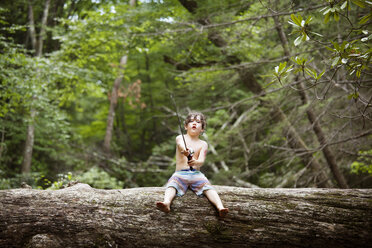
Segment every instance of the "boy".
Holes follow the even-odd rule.
[[[217,209],[220,217],[225,217],[228,212],[228,208],[224,208],[220,198],[200,169],[204,162],[206,157],[208,145],[205,141],[199,139],[199,135],[204,131],[206,124],[204,114],[195,112],[188,115],[185,121],[185,128],[187,133],[184,137],[187,148],[186,150],[182,135],[177,136],[176,141],[176,171],[169,180],[167,184],[163,202],[156,202],[157,209],[167,213],[170,212],[170,205],[177,192],[177,196],[182,196],[186,193],[188,186],[199,196],[204,194],[208,199]],[[192,148],[194,152],[192,159],[187,160]]]

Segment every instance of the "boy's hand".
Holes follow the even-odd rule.
[[[188,165],[193,166],[197,166],[199,164],[197,160],[193,159],[192,159],[188,161]]]
[[[187,150],[182,150],[181,153],[182,154],[187,157],[190,153],[189,149],[185,149]]]

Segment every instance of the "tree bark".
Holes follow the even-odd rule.
[[[312,126],[317,138],[319,143],[322,147],[322,150],[321,148],[323,154],[326,159],[327,163],[330,168],[333,175],[337,183],[340,188],[349,188],[345,178],[339,169],[336,159],[333,153],[330,148],[327,144],[327,141],[325,135],[321,126],[315,114],[311,108],[310,107],[306,109],[306,113],[309,120]],[[303,104],[308,104],[308,98],[307,94],[304,89],[302,83],[300,83],[299,86],[299,93],[301,97]]]
[[[316,184],[320,187],[331,187],[332,183],[329,180],[327,175],[315,157],[309,152],[307,147],[299,134],[289,121],[286,115],[277,105],[270,101],[262,101],[263,103],[271,106],[276,114],[276,119],[279,121],[284,121],[288,126],[287,134],[288,138],[288,144],[302,160],[305,166],[309,165],[312,171],[315,173]],[[253,73],[248,69],[242,68],[244,69],[237,69],[241,81],[251,92],[257,95],[264,95],[265,91],[257,81]],[[223,40],[223,37],[215,30],[208,30],[208,38],[214,45],[220,48],[222,53],[226,55],[227,54],[226,48],[227,42]],[[196,0],[178,0],[190,13],[195,14],[198,7]],[[227,56],[227,62],[237,64],[242,62],[237,56]],[[211,21],[207,18],[197,20],[202,25],[209,25]]]
[[[312,126],[317,139],[321,146],[323,146],[322,151],[323,154],[326,159],[327,163],[330,168],[332,173],[340,188],[349,188],[346,180],[343,175],[340,171],[333,153],[327,145],[325,135],[321,126],[319,122],[316,117],[316,115],[310,105],[306,110],[307,117]],[[283,47],[284,52],[288,61],[291,56],[290,50],[289,49],[288,40],[284,32],[280,21],[278,16],[273,16],[274,22]],[[301,98],[303,104],[305,105],[309,103],[308,98],[307,92],[303,89],[306,89],[301,81],[298,85],[299,89],[298,92]]]
[[[322,247],[370,247],[372,242],[372,189],[249,189],[236,187],[216,186],[221,198],[230,211],[226,217],[221,219],[207,199],[198,197],[189,191],[184,197],[175,199],[170,213],[166,214],[155,209],[155,202],[163,198],[164,188],[140,188],[116,190],[102,190],[94,189],[84,184],[79,184],[57,191],[25,189],[0,190],[0,247],[173,247]]]
[[[28,7],[29,13],[28,11],[29,25],[29,31],[31,42],[32,47],[36,54],[36,48],[37,46],[36,41],[37,43],[36,34],[34,19],[34,16],[32,2],[31,0],[28,0]]]
[[[37,42],[36,34],[34,16],[33,12],[32,1],[30,0],[28,1],[29,9],[29,25],[30,25],[29,29],[33,48],[37,57],[42,57],[42,51],[43,41],[45,37],[45,31],[47,24],[47,19],[49,11],[50,0],[46,0],[42,19],[41,28],[39,36],[39,40]],[[30,123],[28,124],[25,145],[23,154],[23,158],[21,170],[21,174],[27,174],[31,172],[32,152],[33,154],[34,138],[35,134],[34,133],[35,128],[34,125],[36,113],[35,107],[31,103],[30,112]],[[36,96],[34,94],[31,100],[32,102],[36,100]]]
[[[25,144],[23,152],[23,159],[21,167],[21,173],[23,174],[27,174],[31,172],[31,166],[32,156],[34,141],[34,124],[36,111],[34,107],[32,105],[30,108],[30,122],[27,126],[26,137]],[[35,25],[33,9],[32,2],[33,1],[29,0],[28,3],[29,10],[28,14],[29,22],[29,32],[31,40],[32,47],[35,52],[36,55],[37,53],[37,42]],[[34,95],[31,100],[32,101],[34,101]]]
[[[110,102],[110,106],[108,115],[107,120],[107,124],[105,136],[103,146],[103,150],[108,154],[110,153],[111,149],[111,143],[113,130],[113,126],[115,115],[115,111],[118,99],[118,93],[123,76],[123,71],[125,66],[127,62],[128,57],[126,53],[120,60],[120,73],[119,77],[115,80],[112,90]],[[130,0],[129,4],[130,4],[131,8],[136,6],[136,0]]]
[[[108,115],[107,120],[106,134],[105,135],[103,147],[105,152],[108,153],[110,152],[110,146],[112,138],[113,129],[113,125],[115,117],[115,110],[117,105],[118,97],[118,93],[119,89],[123,76],[122,70],[124,70],[124,68],[127,62],[127,55],[125,55],[121,58],[120,63],[120,75],[115,81],[112,90],[110,101],[110,106]]]
[[[27,127],[27,131],[25,144],[24,148],[22,165],[21,169],[21,173],[24,174],[29,174],[31,171],[31,166],[33,149],[34,141],[34,123],[35,119],[36,111],[34,107],[31,107],[30,112],[30,122]],[[34,101],[34,99],[31,100]]]
[[[43,50],[43,42],[45,38],[46,29],[48,16],[50,4],[50,0],[46,0],[42,19],[40,32],[39,37],[38,46],[36,50],[36,56],[42,56]]]

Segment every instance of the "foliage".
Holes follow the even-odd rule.
[[[106,172],[96,167],[93,167],[86,172],[78,176],[76,176],[76,180],[82,183],[86,183],[90,185],[91,187],[105,189],[118,189],[123,188],[123,182],[118,181],[116,178],[112,177]]]
[[[351,172],[354,173],[358,174],[359,173],[365,173],[372,174],[372,150],[367,150],[369,151],[359,151],[358,154],[359,155],[358,159],[351,164]]]
[[[334,68],[339,71],[343,66],[349,73],[349,77],[355,73],[356,77],[360,78],[363,72],[367,72],[368,68],[370,68],[371,60],[371,47],[366,42],[372,37],[369,33],[368,29],[364,29],[364,25],[368,20],[370,14],[363,17],[363,22],[359,22],[361,26],[357,28],[354,27],[348,15],[351,8],[349,3],[351,2],[355,4],[359,7],[364,8],[372,3],[368,1],[349,1],[350,0],[336,2],[336,1],[331,0],[327,2],[331,5],[320,10],[325,16],[324,22],[327,23],[331,14],[334,16],[335,22],[340,20],[340,14],[350,22],[351,26],[351,30],[348,35],[348,40],[345,40],[340,44],[331,40],[329,42],[333,45],[333,49],[327,46],[322,42],[319,42],[323,47],[332,52],[329,57],[331,58],[330,69]],[[297,16],[292,14],[289,22],[294,28],[292,34],[300,33],[300,35],[294,41],[294,45],[297,46],[301,44],[301,42],[309,41],[312,33],[323,38],[325,36],[318,33],[310,31],[310,22],[314,19],[310,15],[306,20],[300,15]],[[320,79],[325,72],[325,70],[318,75],[315,69],[311,68],[309,65],[313,58],[309,61],[305,58],[292,58],[292,61],[301,66],[301,70],[306,72],[310,76],[316,80],[314,84]],[[281,84],[280,77],[280,73],[286,74],[285,65],[282,63],[276,67],[273,75],[274,79],[273,81],[278,80]],[[353,98],[358,98],[358,93],[353,93]],[[310,39],[316,41],[315,36]],[[293,66],[291,65],[287,70]],[[294,71],[298,72],[299,70]]]
[[[307,111],[312,110],[323,130],[342,172],[348,176],[352,163],[352,172],[368,172],[368,154],[360,153],[357,160],[351,155],[365,150],[371,143],[366,136],[354,137],[371,128],[371,85],[369,81],[371,64],[371,29],[371,2],[363,0],[289,1],[197,1],[192,12],[178,1],[138,1],[136,6],[129,6],[128,1],[52,1],[44,47],[45,55],[39,58],[33,57],[30,48],[27,5],[3,0],[0,5],[0,52],[0,188],[19,187],[23,180],[35,188],[62,188],[71,181],[77,180],[102,188],[115,188],[164,185],[174,169],[175,161],[175,136],[179,133],[177,119],[168,93],[173,92],[182,118],[191,110],[200,110],[206,114],[208,123],[205,135],[201,137],[209,143],[209,153],[203,170],[214,184],[238,185],[237,178],[263,187],[313,187],[315,177],[304,163],[298,151],[291,147],[289,129],[295,130],[312,155],[322,166],[327,167],[327,161],[320,152],[322,148],[307,117]],[[113,83],[122,76],[115,116],[111,154],[102,150]],[[34,122],[35,134],[31,176],[20,175],[27,124]],[[33,4],[37,29],[43,12],[44,1],[35,0]],[[288,39],[287,49],[293,57],[284,57],[282,39],[276,31],[279,23]],[[355,174],[352,184],[358,186],[366,174]],[[35,119],[29,118],[32,107],[38,110]],[[299,95],[302,90],[309,99],[306,104]],[[128,59],[124,68],[119,64],[125,54]],[[278,109],[284,114],[279,117]]]

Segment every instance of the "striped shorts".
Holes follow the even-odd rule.
[[[208,190],[213,188],[208,180],[203,173],[197,170],[192,171],[190,170],[182,170],[180,171],[176,171],[171,177],[168,181],[166,188],[170,187],[174,187],[177,191],[177,196],[183,196],[186,192],[188,188],[188,187],[199,196],[203,194],[203,191]]]

